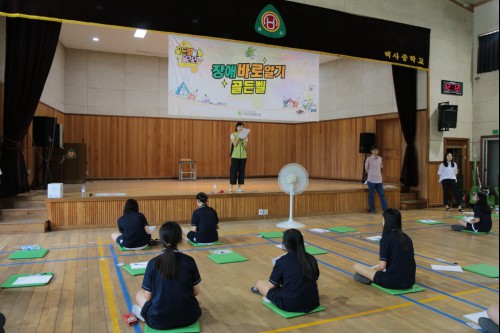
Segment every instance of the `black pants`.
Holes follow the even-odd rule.
[[[462,198],[458,196],[457,185],[457,184],[456,180],[452,179],[443,179],[441,182],[443,189],[443,199],[444,205],[448,205],[448,192],[451,187],[457,206],[461,205],[462,201]]]
[[[246,159],[243,159],[231,158],[230,175],[230,184],[234,186],[237,182],[238,179],[238,185],[243,185],[245,176]]]

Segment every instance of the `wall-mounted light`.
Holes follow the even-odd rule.
[[[94,37],[91,39],[95,42],[98,42],[100,39],[98,37]]]
[[[135,34],[134,32],[134,37],[137,38],[144,38],[147,32],[147,30],[143,29],[136,29]]]

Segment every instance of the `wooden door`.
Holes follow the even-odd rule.
[[[458,190],[460,197],[465,193],[469,193],[471,185],[471,173],[469,170],[469,164],[468,159],[469,153],[468,151],[469,139],[459,138],[444,138],[444,151],[447,153],[453,153],[454,160],[457,164],[458,170],[457,181],[458,179]]]
[[[379,154],[383,159],[384,168],[382,170],[383,179],[384,183],[393,183],[400,184],[401,164],[401,140],[402,134],[398,117],[389,119],[377,120],[377,134],[378,138]]]

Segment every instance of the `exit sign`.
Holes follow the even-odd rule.
[[[496,129],[492,131],[492,134],[495,135],[499,135],[499,131],[500,130]]]

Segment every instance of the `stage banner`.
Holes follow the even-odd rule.
[[[169,35],[168,86],[168,115],[180,117],[193,117],[207,119],[237,119],[253,121],[270,121],[303,122],[319,121],[319,55],[315,54],[263,46],[176,35]]]

